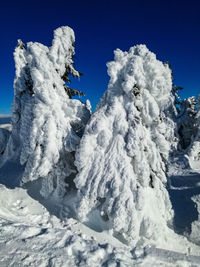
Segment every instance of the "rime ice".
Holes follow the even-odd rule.
[[[79,76],[79,72],[74,69],[72,57],[74,54],[74,43],[75,39],[73,30],[68,27],[62,27],[55,30],[52,46],[49,48],[39,43],[35,43],[29,42],[26,49],[20,40],[14,54],[16,70],[16,75],[14,83],[15,93],[14,100],[12,106],[12,122],[13,130],[8,145],[7,154],[7,158],[12,158],[14,154],[18,153],[20,159],[20,163],[24,166],[24,171],[21,180],[22,184],[39,178],[43,178],[41,193],[46,197],[55,190],[58,196],[63,196],[65,193],[65,189],[68,177],[76,174],[76,169],[73,163],[74,159],[74,152],[80,140],[79,133],[83,129],[90,115],[86,105],[77,100],[73,100],[69,98],[64,88],[65,84],[63,79],[68,73],[74,76]]]
[[[87,221],[90,213],[97,209],[103,220],[105,220],[108,228],[113,230],[113,234],[120,237],[128,243],[136,243],[140,238],[153,239],[167,231],[167,224],[172,218],[173,214],[166,186],[167,182],[165,171],[165,160],[167,160],[171,145],[175,144],[174,129],[174,123],[165,115],[173,104],[171,72],[168,66],[157,60],[155,55],[148,50],[144,44],[130,48],[129,52],[123,52],[117,48],[115,52],[115,58],[113,62],[108,63],[108,73],[110,77],[108,88],[86,127],[77,152],[75,164],[79,172],[74,180],[79,192],[78,215],[81,220]]]

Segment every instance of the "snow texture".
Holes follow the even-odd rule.
[[[79,190],[78,195],[77,213],[79,220],[90,223],[93,212],[97,209],[101,218],[105,223],[105,229],[109,229],[114,236],[129,244],[136,244],[139,239],[148,239],[155,240],[160,235],[167,234],[167,224],[173,217],[170,200],[166,189],[167,179],[165,172],[165,162],[168,158],[170,146],[175,144],[174,129],[174,123],[165,115],[174,101],[171,91],[172,89],[171,72],[168,66],[157,60],[155,55],[148,50],[144,44],[130,48],[129,52],[123,52],[117,48],[115,52],[115,58],[113,62],[108,63],[108,73],[110,77],[108,88],[87,125],[76,154],[75,164],[79,172],[74,181]]]
[[[50,48],[36,42],[28,42],[26,48],[22,41],[18,39],[18,45],[14,53],[16,72],[14,83],[15,93],[12,105],[12,133],[9,141],[4,159],[2,160],[3,164],[12,159],[18,157],[20,162],[24,169],[21,180],[22,184],[42,177],[43,179],[41,194],[46,197],[53,192],[58,196],[61,197],[65,194],[67,186],[72,183],[72,178],[76,173],[76,169],[74,165],[74,152],[80,140],[80,135],[84,128],[90,116],[90,111],[86,105],[77,100],[69,98],[64,88],[65,84],[63,79],[68,73],[75,77],[79,76],[79,72],[74,69],[72,57],[74,54],[74,45],[75,39],[73,30],[68,27],[60,27],[54,31],[54,39]]]
[[[166,239],[153,245],[151,239],[145,247],[140,244],[134,247],[125,245],[115,238],[110,235],[108,231],[99,232],[95,231],[74,219],[63,217],[65,211],[72,209],[73,197],[68,195],[59,203],[55,196],[51,199],[44,199],[39,195],[38,187],[40,189],[39,180],[26,184],[26,188],[21,188],[9,189],[0,184],[0,229],[1,233],[0,242],[0,266],[96,266],[195,266],[199,266],[200,262],[200,247],[188,241],[182,235],[177,235],[172,232],[168,235]],[[173,177],[175,179],[173,191],[177,193],[181,192],[180,200],[176,197],[175,201],[177,208],[180,212],[176,214],[181,222],[193,216],[188,200],[190,196],[196,194],[197,184],[200,180],[199,173],[185,177],[180,166],[179,171],[179,176]],[[199,241],[199,232],[194,232],[189,239]],[[10,178],[7,172],[7,179],[11,181],[16,174],[16,168]],[[171,166],[171,170],[176,172],[176,166]],[[188,194],[183,193],[187,187]],[[179,184],[181,179],[184,185]],[[184,212],[186,216],[183,219]]]
[[[61,266],[143,266],[199,266],[200,262],[200,252],[199,247],[187,241],[184,237],[176,235],[168,235],[168,238],[162,244],[162,246],[149,244],[145,246],[140,245],[133,247],[125,245],[111,236],[106,231],[99,233],[91,229],[72,218],[66,218],[62,221],[44,207],[44,202],[53,210],[58,210],[67,207],[65,202],[61,208],[54,200],[51,204],[48,200],[43,200],[43,206],[40,202],[41,198],[33,184],[38,184],[38,179],[36,181],[27,185],[27,189],[21,188],[9,189],[0,184],[0,229],[1,233],[0,242],[0,266],[50,266],[54,267]],[[66,200],[69,206],[69,199]],[[189,180],[193,180],[191,176]]]

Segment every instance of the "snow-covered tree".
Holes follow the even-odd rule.
[[[171,73],[172,87],[171,91],[172,97],[170,98],[171,104],[165,109],[164,114],[165,112],[165,117],[166,123],[170,125],[169,129],[173,129],[173,133],[171,132],[166,132],[165,134],[165,138],[170,142],[172,142],[172,144],[170,152],[170,158],[173,159],[174,155],[177,154],[177,149],[181,142],[182,144],[182,138],[179,131],[182,123],[180,119],[178,119],[182,116],[179,114],[183,114],[184,104],[182,106],[182,101],[180,96],[179,95],[179,91],[184,89],[182,87],[178,86],[174,83],[175,78],[174,77],[174,72],[170,63],[168,61],[164,63],[169,67]],[[167,166],[170,162],[166,162]],[[172,136],[174,137],[172,141]]]
[[[177,148],[176,145],[172,151],[172,152],[179,153],[189,148],[193,140],[196,135],[197,131],[196,119],[197,109],[196,107],[198,102],[196,98],[193,96],[186,99],[181,100],[181,98],[179,95],[179,91],[184,89],[183,88],[174,84],[174,80],[175,80],[173,73],[174,73],[171,65],[168,60],[168,62],[164,63],[170,68],[172,81],[172,91],[173,99],[172,97],[173,102],[171,106],[165,111],[166,115],[167,115],[166,118],[175,123],[175,127],[174,134],[176,138],[177,143],[176,141]],[[178,147],[178,152],[177,150]]]
[[[68,81],[68,74],[78,78],[80,74],[73,66],[74,45],[75,39],[73,30],[68,27],[60,27],[54,31],[54,39],[51,47],[49,48],[39,43],[28,42],[26,47],[21,40],[18,40],[18,45],[14,53],[16,72],[14,83],[14,100],[12,106],[12,133],[7,146],[6,157],[7,160],[18,156],[20,160],[20,164],[24,166],[24,170],[21,179],[21,183],[25,183],[43,177],[42,184],[41,194],[46,197],[53,192],[59,196],[63,196],[69,183],[73,183],[73,178],[76,173],[76,168],[74,165],[74,152],[80,140],[80,136],[90,116],[89,103],[84,104],[79,101],[71,98],[68,93],[73,91],[68,87],[67,92],[65,81]]]
[[[188,148],[193,141],[197,133],[197,127],[196,122],[197,108],[196,110],[197,101],[195,97],[194,96],[183,100],[183,101],[180,102],[180,112],[177,119],[177,124],[179,136],[179,143],[181,147],[180,146],[179,150],[182,149],[184,150]]]
[[[188,150],[188,154],[191,167],[193,168],[200,169],[200,94],[197,100],[197,105],[198,107],[196,111],[195,121],[194,119],[191,121],[194,121],[193,125],[191,126],[193,130],[192,134],[191,132],[192,137],[192,141],[190,146]],[[188,131],[190,131],[189,128]]]
[[[75,164],[79,172],[74,180],[78,190],[77,213],[80,220],[91,223],[94,219],[93,214],[101,221],[103,229],[109,229],[116,236],[125,242],[134,244],[141,238],[153,240],[167,232],[167,222],[171,220],[173,215],[169,198],[166,188],[167,180],[164,161],[168,158],[170,147],[176,145],[176,139],[174,135],[174,122],[167,115],[173,107],[174,99],[172,92],[171,72],[168,66],[157,60],[155,55],[148,50],[144,44],[130,48],[129,52],[123,52],[117,48],[115,52],[115,58],[113,62],[108,63],[108,73],[110,77],[108,88],[87,125],[76,154]]]

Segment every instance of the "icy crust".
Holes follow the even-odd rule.
[[[167,159],[170,148],[168,138],[171,133],[171,141],[174,137],[173,122],[165,118],[165,112],[173,103],[171,92],[172,85],[171,78],[171,73],[168,67],[157,60],[155,55],[148,50],[144,44],[130,48],[129,52],[123,52],[119,49],[115,51],[115,61],[108,63],[108,72],[110,76],[109,86],[95,112],[87,125],[76,154],[75,164],[79,172],[74,180],[78,190],[78,198],[77,213],[80,220],[86,222],[92,218],[93,212],[97,209],[101,218],[105,222],[104,227],[110,230],[113,234],[125,243],[134,244],[139,240],[149,239],[154,240],[159,236],[167,235],[167,224],[172,218],[173,214],[166,186],[167,181],[165,173],[165,165],[163,160]]]
[[[66,71],[74,76],[78,76],[78,72],[74,69],[72,57],[74,54],[74,35],[73,30],[68,27],[62,27],[55,30],[52,47],[49,48],[39,43],[28,42],[26,50],[21,40],[15,51],[14,55],[16,70],[16,76],[14,82],[15,94],[12,106],[12,123],[13,129],[7,150],[7,160],[17,153],[20,158],[20,162],[24,167],[24,171],[21,181],[24,183],[44,177],[41,193],[46,197],[55,189],[57,195],[61,196],[65,195],[67,178],[68,176],[71,183],[71,176],[75,175],[76,169],[73,163],[74,159],[74,152],[80,139],[79,133],[84,127],[91,114],[86,105],[77,100],[73,100],[69,98],[64,88],[64,82],[62,78]]]

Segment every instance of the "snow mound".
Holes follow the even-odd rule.
[[[62,27],[55,30],[52,46],[49,48],[37,42],[33,43],[29,42],[26,49],[22,41],[18,39],[18,45],[15,50],[14,55],[16,70],[16,75],[14,83],[15,93],[14,100],[12,106],[12,124],[13,130],[7,146],[6,154],[2,162],[4,165],[8,161],[18,157],[20,162],[24,169],[21,179],[21,183],[26,183],[42,177],[43,179],[41,194],[45,197],[54,192],[57,196],[61,197],[65,194],[67,186],[72,183],[72,178],[76,173],[76,169],[74,165],[74,152],[80,140],[80,135],[84,128],[90,116],[90,111],[86,105],[77,100],[70,99],[65,89],[64,77],[70,74],[74,76],[79,76],[79,72],[74,69],[72,57],[74,54],[74,43],[75,39],[73,30],[68,27]]]
[[[171,91],[172,89],[171,72],[168,66],[157,60],[155,55],[148,50],[144,44],[130,48],[129,52],[123,52],[117,48],[115,52],[115,58],[113,62],[108,63],[108,73],[110,77],[108,88],[87,125],[76,154],[75,164],[79,172],[74,181],[79,190],[78,195],[77,213],[80,220],[91,224],[93,213],[98,211],[99,219],[104,222],[104,227],[100,230],[109,229],[118,238],[122,241],[129,244],[135,244],[140,240],[155,240],[160,236],[167,236],[167,224],[173,217],[170,200],[166,189],[167,179],[165,173],[165,161],[168,157],[170,148],[175,142],[173,121],[165,116],[174,101]]]

